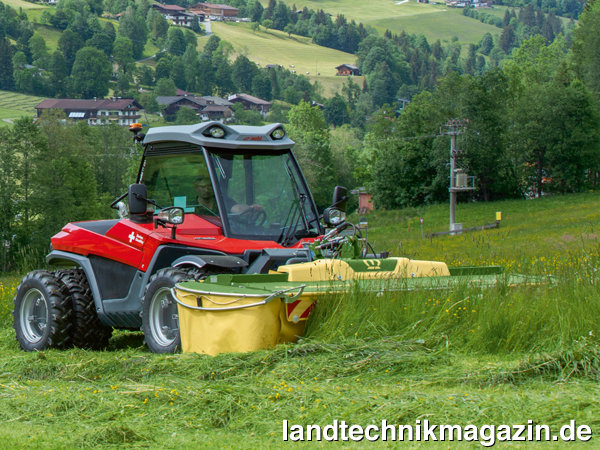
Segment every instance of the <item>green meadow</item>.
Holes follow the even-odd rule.
[[[29,2],[22,0],[2,0],[2,4],[3,3],[18,11],[19,9],[28,10],[35,10],[39,9],[40,10],[47,9],[49,6],[39,3],[35,3]]]
[[[282,445],[282,419],[294,424],[330,424],[336,419],[363,426],[380,423],[409,424],[426,419],[435,424],[544,424],[554,432],[571,420],[591,427],[595,443],[600,425],[600,278],[598,274],[600,251],[598,229],[600,194],[592,193],[493,203],[459,203],[456,216],[465,228],[495,221],[497,210],[503,213],[499,229],[428,238],[429,233],[448,229],[447,204],[399,211],[379,211],[365,216],[369,224],[368,236],[377,251],[390,250],[392,255],[444,261],[456,266],[504,264],[508,271],[534,275],[538,283],[511,288],[501,277],[496,287],[483,290],[472,285],[461,285],[451,290],[419,291],[374,295],[358,292],[325,298],[317,304],[301,342],[244,354],[225,354],[214,357],[194,354],[156,355],[146,352],[140,332],[115,332],[107,351],[98,352],[73,349],[26,353],[18,349],[11,325],[12,296],[21,274],[4,274],[0,280],[0,437],[6,447],[62,448],[67,447],[196,448],[200,446],[241,448],[274,447]],[[454,445],[445,441],[440,448]]]
[[[290,7],[295,4],[297,8],[301,10],[304,6],[314,10],[322,9],[327,12],[336,15],[341,13],[348,19],[353,19],[357,23],[361,22],[382,32],[388,29],[394,33],[399,33],[404,30],[409,33],[425,35],[430,42],[437,40],[450,41],[454,36],[464,43],[477,43],[486,32],[499,35],[500,29],[462,15],[462,9],[456,8],[447,8],[443,3],[418,3],[414,0],[403,1],[383,0],[374,0],[367,2],[363,2],[356,0],[284,0]],[[268,2],[262,2],[266,8]]]
[[[317,82],[323,87],[325,95],[330,95],[338,91],[345,81],[346,77],[337,77],[335,67],[344,63],[355,64],[356,60],[355,55],[313,44],[310,38],[292,35],[276,30],[266,29],[262,27],[257,31],[253,31],[248,23],[212,22],[212,31],[222,39],[232,44],[234,51],[232,58],[240,54],[244,55],[262,67],[268,64],[278,64],[299,74],[308,76],[312,82]],[[362,77],[356,77],[355,82],[362,86]],[[201,47],[208,38],[201,38]]]
[[[35,106],[41,102],[44,98],[8,91],[0,91],[0,126],[7,126],[17,119],[23,116],[34,117],[36,114]]]

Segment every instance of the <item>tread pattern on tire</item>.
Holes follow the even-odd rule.
[[[151,276],[146,286],[144,293],[144,297],[142,300],[142,311],[144,311],[144,305],[148,293],[148,289],[157,278],[164,277],[170,277],[174,282],[174,284],[186,280],[197,280],[201,278],[203,274],[202,272],[195,268],[187,268],[167,267],[157,271],[156,273]],[[151,347],[148,343],[146,333],[145,334],[144,340],[148,348],[152,351]],[[180,348],[180,341],[174,350],[175,352]],[[145,320],[142,316],[143,322]]]
[[[22,279],[13,302],[14,306],[13,315],[14,320],[13,325],[17,336],[17,340],[23,350],[30,351],[43,350],[49,348],[66,348],[71,345],[72,311],[71,298],[67,289],[52,272],[44,270],[37,270],[29,273]],[[47,327],[50,329],[38,346],[33,342],[28,346],[18,337],[23,334],[20,328],[20,306],[27,289],[40,287],[40,291],[46,298],[48,313]]]
[[[80,267],[76,269],[62,270],[56,272],[56,275],[68,290],[71,298],[72,306],[72,343],[77,347],[87,349],[98,350],[106,348],[109,340],[112,335],[112,328],[103,324],[98,317],[90,287],[84,272]]]

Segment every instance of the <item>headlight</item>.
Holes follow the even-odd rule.
[[[217,125],[213,125],[203,132],[205,136],[219,139],[224,137],[225,135],[225,130],[221,127]]]
[[[325,210],[323,214],[323,219],[324,223],[328,226],[336,226],[342,224],[346,219],[346,213],[336,208],[330,207]]]
[[[184,213],[183,208],[177,207],[169,207],[171,208],[166,208],[158,212],[157,217],[159,221],[175,225],[183,224],[184,220]]]
[[[284,138],[286,134],[284,129],[280,127],[277,127],[271,134],[271,138],[274,140],[280,140]]]

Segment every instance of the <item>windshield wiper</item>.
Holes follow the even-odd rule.
[[[295,212],[291,209],[284,225],[286,224],[293,211],[292,220],[288,229],[283,228],[278,242],[284,246],[291,245],[292,238],[296,237],[296,229],[300,220],[303,222],[305,233],[310,233],[308,221],[304,207],[304,203],[307,198],[307,194],[299,192],[300,190],[295,178],[294,177],[291,169],[286,162],[285,167],[287,172],[292,182],[292,188],[293,186],[295,196],[297,200],[292,203],[292,208],[296,205],[299,213],[297,218],[295,218]]]

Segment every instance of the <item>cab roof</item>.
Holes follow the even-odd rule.
[[[226,125],[216,121],[212,121],[191,125],[168,126],[149,128],[143,140],[143,145],[170,142],[184,142],[203,146],[236,149],[289,149],[295,144],[286,134],[280,139],[274,139],[272,135],[275,130],[279,128],[284,129],[281,123],[275,123],[262,126]],[[212,137],[208,131],[213,127],[220,127],[224,132],[224,136],[220,138]]]

